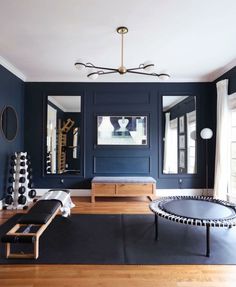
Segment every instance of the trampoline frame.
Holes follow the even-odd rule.
[[[149,206],[150,210],[154,213],[155,219],[155,240],[158,240],[159,233],[158,226],[158,218],[159,216],[178,223],[191,225],[202,226],[206,226],[206,256],[210,258],[210,227],[223,227],[230,228],[236,226],[236,204],[231,203],[227,201],[216,199],[212,197],[200,196],[171,196],[169,197],[165,197],[152,201]],[[212,203],[216,203],[227,207],[232,208],[235,214],[234,216],[224,218],[208,219],[194,218],[186,217],[168,212],[164,207],[164,203],[174,200],[198,200],[207,201]]]

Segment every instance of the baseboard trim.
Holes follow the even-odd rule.
[[[208,196],[212,196],[213,194],[213,189],[207,189],[209,190],[203,189],[157,189],[156,192],[156,196],[164,197],[167,196],[202,196],[200,195]],[[71,196],[81,197],[82,196],[91,196],[91,189],[69,189],[71,194]],[[36,189],[37,193],[37,196],[41,196],[50,189]],[[0,210],[2,210],[3,206],[3,200],[0,200]]]
[[[198,196],[202,195],[207,196],[212,196],[213,194],[213,189],[207,189],[209,190],[203,189],[157,189],[156,192],[156,196],[162,196],[160,197],[167,196]],[[69,189],[71,193],[71,196],[91,196],[91,189]],[[41,196],[50,189],[36,189],[37,193],[37,196]]]

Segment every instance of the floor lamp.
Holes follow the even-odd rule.
[[[205,128],[201,130],[200,135],[202,139],[204,139],[206,144],[205,144],[206,160],[205,158],[206,170],[206,184],[207,196],[208,194],[208,140],[212,138],[213,134],[213,131],[209,128]]]

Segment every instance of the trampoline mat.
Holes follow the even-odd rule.
[[[226,206],[223,205],[219,203],[201,200],[193,199],[183,199],[181,200],[175,199],[166,202],[162,202],[161,207],[163,210],[171,214],[188,218],[204,220],[220,220],[230,218],[235,216],[236,214],[233,208]]]

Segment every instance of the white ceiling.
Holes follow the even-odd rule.
[[[168,72],[171,76],[170,81],[211,81],[236,64],[236,0],[118,0],[41,0],[37,1],[29,0],[0,0],[0,63],[16,73],[27,81],[71,81],[78,82],[91,81],[86,77],[86,73],[75,70],[74,63],[79,59],[100,66],[119,68],[120,64],[120,36],[116,32],[116,28],[123,25],[129,27],[129,33],[125,35],[124,63],[127,68],[135,67],[147,60],[151,60],[155,65],[157,73]],[[95,81],[140,82],[154,82],[159,80],[153,77],[127,74],[123,75],[111,75],[101,76]]]

